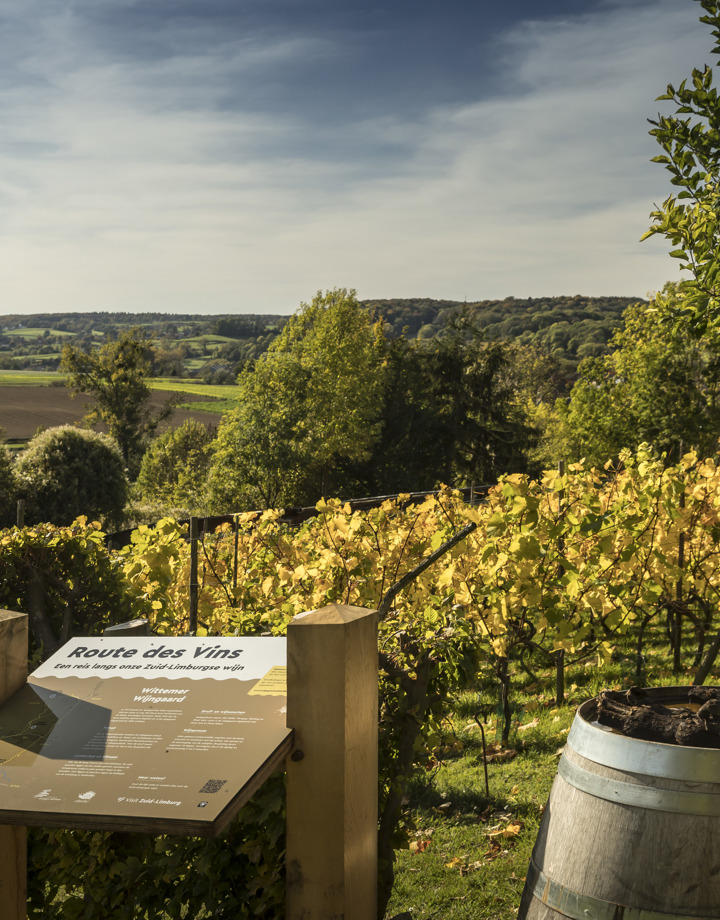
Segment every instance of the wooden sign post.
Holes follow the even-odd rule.
[[[81,827],[189,834],[217,834],[271,771],[287,763],[287,920],[377,920],[378,703],[377,612],[355,607],[332,605],[294,617],[287,635],[287,683],[285,687],[285,640],[280,638],[232,638],[100,637],[72,640],[27,678],[27,615],[0,610],[0,705],[14,697],[3,712],[0,763],[4,763],[0,818],[14,823],[0,826],[0,920],[25,920],[27,913],[27,825]],[[226,703],[218,702],[218,681],[227,681]],[[19,786],[12,771],[27,770]],[[281,664],[274,663],[281,643]]]
[[[295,731],[294,750],[287,761],[287,920],[377,920],[378,696],[377,612],[355,607],[332,605],[295,617],[288,629],[288,726]]]
[[[0,916],[5,920],[24,920],[27,916],[27,831],[25,827],[1,825],[0,830]],[[0,705],[22,687],[27,678],[28,642],[28,615],[0,609]]]

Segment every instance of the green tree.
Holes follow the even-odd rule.
[[[443,484],[458,486],[494,482],[501,473],[526,471],[528,450],[535,436],[519,395],[519,347],[504,341],[487,342],[472,321],[448,325],[444,332],[430,339],[410,342],[402,338],[390,342],[386,351],[386,387],[382,418],[383,428],[364,476],[365,491],[373,494],[434,489]]]
[[[684,79],[676,89],[671,83],[658,101],[672,101],[676,107],[675,115],[657,117],[650,132],[664,151],[652,160],[664,165],[671,175],[671,184],[680,191],[668,197],[651,215],[654,223],[643,238],[657,234],[664,235],[674,247],[670,255],[680,261],[681,268],[691,275],[681,283],[682,302],[677,315],[697,335],[703,334],[709,325],[720,325],[720,161],[720,105],[711,67],[695,68],[689,81]],[[698,0],[706,13],[699,20],[711,26],[715,41],[714,54],[720,53],[720,3],[716,0]]]
[[[385,343],[370,314],[358,302],[354,291],[335,289],[318,295],[289,320],[266,354],[240,372],[237,406],[221,423],[211,481],[214,506],[226,508],[233,504],[270,506],[309,503],[344,487],[343,466],[368,460],[380,434],[380,415],[383,403]]]
[[[626,311],[623,325],[612,340],[613,351],[606,356],[585,360],[580,366],[580,378],[574,387],[565,414],[566,432],[573,460],[583,456],[599,464],[615,458],[623,448],[635,449],[643,442],[649,443],[659,452],[665,452],[669,459],[678,459],[683,451],[695,447],[702,455],[715,454],[720,433],[720,331],[708,330],[702,339],[695,338],[688,326],[672,321],[682,310],[684,296],[675,284],[669,284],[648,304],[637,304]]]
[[[525,436],[522,446],[527,473],[539,477],[544,470],[556,468],[559,460],[565,459],[567,452],[561,419],[556,408],[557,401],[568,396],[572,386],[567,372],[567,363],[563,358],[536,345],[511,342],[509,349],[507,375],[513,408],[510,414],[518,423]]]
[[[32,439],[15,464],[19,496],[26,500],[26,523],[47,522],[65,526],[81,515],[93,520],[98,519],[117,525],[127,498],[127,481],[122,456],[117,445],[109,436],[88,430],[68,425],[48,429]]]
[[[265,360],[259,360],[254,368],[247,367],[238,378],[239,391],[235,408],[225,415],[219,427],[209,482],[213,510],[273,508],[310,502],[313,477],[309,457],[300,434],[305,411],[302,398],[305,376],[298,361],[288,355],[276,355]]]
[[[193,419],[189,419],[177,429],[168,429],[156,438],[143,456],[136,485],[139,494],[145,500],[176,508],[185,508],[193,513],[205,508],[206,482],[210,466],[214,433],[209,427]]]
[[[440,337],[427,356],[426,364],[430,382],[429,411],[435,414],[442,430],[438,446],[443,457],[441,482],[456,486],[494,482],[502,474],[508,472],[524,472],[526,467],[524,452],[531,434],[513,405],[515,388],[509,372],[512,347],[505,341],[485,342],[481,333],[471,325],[462,324]]]
[[[150,405],[151,391],[147,383],[152,367],[152,337],[143,329],[135,327],[123,333],[97,350],[88,352],[70,345],[63,347],[61,366],[68,376],[68,385],[77,393],[81,392],[92,397],[94,401],[86,418],[89,424],[102,423],[119,445],[126,466],[133,478],[136,474],[146,445],[160,422],[171,414],[177,398],[171,398],[160,411],[154,411]]]

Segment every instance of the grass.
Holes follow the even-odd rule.
[[[454,730],[450,749],[442,766],[412,785],[409,797],[413,820],[418,830],[409,850],[400,851],[396,872],[396,882],[388,912],[389,917],[410,909],[413,920],[483,918],[514,918],[519,904],[531,850],[559,760],[559,754],[574,713],[571,706],[526,718],[523,725],[539,719],[540,724],[512,738],[511,750],[518,750],[511,761],[488,764],[490,796],[485,788],[480,731],[474,723]]]
[[[567,705],[557,707],[553,698],[553,673],[538,669],[539,683],[530,683],[530,677],[513,689],[513,728],[507,747],[499,745],[497,720],[494,713],[485,726],[488,748],[511,758],[488,763],[489,796],[485,787],[481,734],[473,716],[482,707],[485,712],[494,707],[494,690],[478,690],[461,695],[447,724],[439,766],[414,780],[407,793],[409,814],[415,828],[409,849],[398,852],[396,879],[387,917],[409,912],[413,920],[516,920],[529,860],[566,737],[578,705],[607,687],[626,688],[636,683],[635,660],[631,652],[618,651],[609,664],[600,669],[595,661],[575,666],[567,673]],[[654,686],[691,684],[692,670],[673,676],[663,634],[647,644],[643,684]],[[691,662],[692,650],[687,644],[684,661]]]
[[[30,327],[26,328],[6,329],[3,334],[9,336],[15,336],[25,338],[36,338],[44,336],[45,332],[49,332],[50,336],[69,337],[75,336],[77,333],[58,330],[47,327]]]
[[[60,385],[64,385],[65,375],[55,372],[41,372],[30,370],[2,370],[0,373],[0,387],[19,386],[37,386]]]
[[[150,382],[150,388],[155,389],[205,396],[221,399],[234,399],[238,392],[238,388],[233,385],[214,385],[196,381],[173,378],[153,378]]]
[[[211,401],[196,402],[190,401],[180,403],[178,407],[184,409],[198,412],[203,412],[213,415],[222,416],[236,407],[234,400],[213,400]]]
[[[203,334],[191,337],[185,337],[178,341],[185,343],[196,343],[204,345],[222,345],[228,343],[234,343],[238,340],[232,337],[231,337],[208,333]]]
[[[210,397],[231,406],[239,390],[233,385],[214,385],[196,381],[173,378],[153,378],[148,381],[151,389],[190,394],[196,396]],[[64,385],[65,375],[58,372],[41,372],[30,370],[1,370],[0,375],[0,387],[11,386],[31,386]],[[207,403],[194,403],[193,408],[209,410]],[[217,411],[214,407],[211,411]]]
[[[210,397],[203,401],[186,400],[179,404],[180,408],[195,411],[199,411],[220,416],[233,409],[238,391],[237,387],[233,385],[213,385],[191,380],[180,380],[172,378],[156,378],[150,382],[150,388],[154,389],[198,396]]]

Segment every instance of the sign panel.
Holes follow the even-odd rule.
[[[26,685],[0,708],[0,823],[142,831],[210,836],[218,833],[291,750],[291,732],[286,726],[285,638],[234,638],[96,637],[72,639],[31,675]]]

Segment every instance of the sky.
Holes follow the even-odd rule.
[[[655,97],[711,60],[712,36],[693,0],[410,0],[0,0],[0,313],[151,311],[167,313],[291,313],[321,289],[353,287],[361,299],[415,297],[466,300],[584,294],[642,297],[678,274],[660,237],[640,243],[653,207],[671,193],[668,173],[649,160],[659,152],[646,119],[671,110]]]

